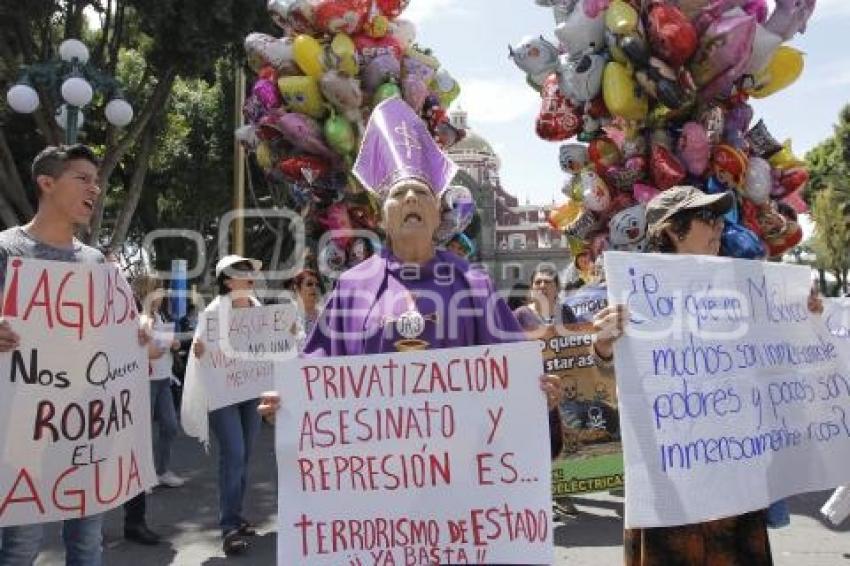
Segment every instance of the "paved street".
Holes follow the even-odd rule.
[[[176,443],[174,453],[174,469],[181,475],[190,479],[187,485],[179,489],[157,489],[148,499],[148,522],[153,529],[165,536],[165,542],[156,547],[146,547],[124,541],[122,537],[122,514],[119,509],[109,514],[105,528],[105,565],[176,566],[212,566],[225,564],[274,565],[276,538],[274,528],[276,505],[276,486],[272,427],[264,426],[253,458],[252,485],[246,514],[261,527],[250,553],[242,557],[227,560],[222,552],[216,521],[218,506],[214,455],[206,455],[195,441],[182,437]],[[621,563],[622,499],[605,494],[575,498],[580,514],[566,523],[556,525],[557,565],[586,566],[616,565]],[[828,496],[827,491],[798,497],[792,501],[792,527],[771,532],[776,566],[817,566],[850,565],[844,553],[850,553],[850,525],[836,531],[826,527],[816,512]],[[56,528],[50,534],[50,547],[36,563],[40,566],[63,564]]]

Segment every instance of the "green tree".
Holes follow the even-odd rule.
[[[827,182],[826,188],[817,192],[814,197],[814,202],[811,210],[812,218],[815,223],[815,230],[811,245],[816,254],[816,264],[818,268],[832,273],[837,280],[836,293],[828,293],[826,289],[821,290],[826,294],[848,293],[847,279],[850,266],[850,217],[846,198],[834,187]]]
[[[5,92],[14,81],[17,67],[55,58],[57,45],[66,37],[79,37],[90,46],[92,64],[123,80],[136,113],[134,120],[125,130],[119,131],[107,124],[102,113],[103,100],[94,100],[81,140],[100,149],[103,161],[100,183],[103,190],[87,237],[92,242],[109,240],[120,245],[140,202],[152,155],[163,142],[161,136],[173,119],[166,116],[172,106],[168,103],[179,76],[187,80],[214,77],[216,63],[220,58],[242,59],[241,47],[244,36],[257,26],[269,25],[261,3],[249,3],[239,0],[29,0],[25,2],[3,2],[0,8],[0,91]],[[32,213],[30,181],[26,172],[28,163],[44,143],[60,143],[63,135],[50,113],[57,103],[52,92],[42,91],[42,107],[30,117],[17,115],[0,105],[0,181],[6,190],[0,196],[0,222],[9,225],[25,221]],[[118,226],[117,238],[102,233],[105,217],[108,233]]]

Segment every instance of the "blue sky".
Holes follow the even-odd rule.
[[[538,7],[533,0],[413,0],[403,16],[416,22],[419,44],[432,48],[444,65],[461,84],[463,91],[458,103],[469,113],[470,127],[490,141],[501,157],[503,185],[512,193],[535,204],[564,199],[559,191],[565,177],[557,165],[557,144],[541,140],[534,134],[534,121],[539,105],[539,96],[525,85],[523,73],[508,59],[508,46],[528,35],[543,35],[554,42],[554,19],[550,9]],[[850,102],[850,51],[847,31],[850,27],[850,0],[818,0],[817,8],[805,34],[797,36],[789,43],[806,53],[805,69],[801,78],[788,88],[764,99],[751,101],[757,120],[763,117],[776,139],[792,138],[794,150],[799,156],[831,134],[840,109]]]

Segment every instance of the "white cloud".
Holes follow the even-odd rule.
[[[435,18],[456,17],[469,14],[469,10],[462,6],[462,0],[412,0],[409,6],[403,13],[401,17],[414,23],[418,27],[424,22]]]
[[[540,96],[521,80],[501,79],[460,78],[461,92],[459,99],[453,106],[462,108],[468,112],[472,123],[504,123],[513,121],[521,118],[527,123],[535,115],[540,103]]]

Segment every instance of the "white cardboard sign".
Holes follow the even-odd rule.
[[[615,343],[615,359],[625,460],[627,527],[654,527],[695,523],[760,509],[789,495],[833,487],[850,481],[850,373],[843,344],[827,330],[823,316],[809,313],[810,272],[808,267],[724,258],[607,252],[605,256],[610,304],[627,304],[630,314],[626,335]]]
[[[279,478],[278,564],[340,565],[470,563],[550,564],[553,559],[550,484],[550,455],[547,413],[538,378],[543,363],[538,344],[524,343],[378,355],[296,360],[286,365],[276,381],[284,403],[277,417],[276,444]]]
[[[219,308],[207,309],[200,315],[196,338],[204,342],[204,355],[199,359],[192,357],[186,371],[197,373],[197,379],[206,390],[209,411],[259,397],[262,392],[274,389],[275,362],[292,358],[296,355],[296,345],[292,330],[295,316],[294,305],[275,305],[246,308],[226,308],[227,303],[219,303]]]
[[[114,266],[10,258],[8,265],[2,312],[20,338],[20,347],[0,356],[0,526],[38,523],[82,517],[107,511],[156,483],[151,447],[151,428],[147,353],[138,340],[139,320],[131,289]]]

